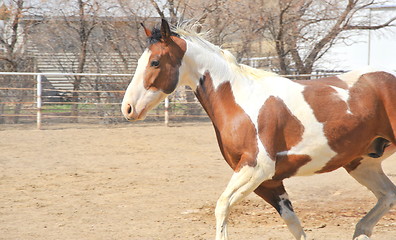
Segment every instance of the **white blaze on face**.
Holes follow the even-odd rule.
[[[155,91],[148,89],[144,88],[144,80],[146,68],[148,65],[151,54],[151,50],[146,49],[138,61],[138,65],[136,69],[135,73],[131,82],[126,90],[122,103],[121,109],[124,116],[129,120],[141,120],[145,118],[147,114],[147,112],[157,105],[161,101],[167,96],[161,91]]]

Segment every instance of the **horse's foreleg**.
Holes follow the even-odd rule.
[[[371,191],[372,191],[378,200],[377,204],[367,214],[357,223],[353,237],[355,239],[367,239],[371,236],[373,229],[376,224],[392,207],[396,202],[396,187],[383,172],[380,160],[374,159],[370,159],[368,158],[361,161],[360,165],[355,169],[348,173],[353,177],[360,183],[365,186]]]
[[[254,192],[262,198],[276,209],[280,215],[284,220],[288,227],[288,228],[295,238],[299,240],[305,240],[306,236],[301,225],[300,221],[295,213],[294,213],[292,205],[284,188],[282,181],[264,181]]]
[[[216,240],[223,240],[228,239],[227,230],[227,221],[230,209],[231,206],[240,201],[245,197],[256,189],[262,182],[268,178],[268,174],[265,174],[266,171],[257,166],[253,167],[247,165],[242,167],[239,171],[234,173],[224,192],[222,194],[218,200],[215,211],[216,219]]]

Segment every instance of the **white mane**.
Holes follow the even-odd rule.
[[[222,57],[229,66],[236,71],[242,74],[248,75],[253,79],[259,79],[270,76],[277,76],[277,74],[272,72],[266,71],[248,66],[248,65],[238,63],[234,55],[230,51],[222,49],[218,46],[211,43],[204,38],[205,36],[209,35],[209,32],[198,33],[193,29],[198,26],[195,24],[188,24],[184,26],[180,25],[176,27],[173,31],[178,34],[183,38],[201,46]]]

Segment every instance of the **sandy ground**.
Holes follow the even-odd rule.
[[[170,127],[129,124],[111,128],[78,126],[57,127],[45,130],[21,129],[0,127],[0,239],[12,240],[45,239],[118,239],[148,240],[167,239],[214,239],[214,208],[216,200],[225,187],[232,172],[221,157],[211,124],[205,123]],[[286,180],[285,184],[296,211],[300,217],[309,239],[351,239],[355,223],[375,204],[375,198],[363,187],[358,184],[342,169],[332,173]],[[259,197],[251,195],[232,210],[230,225],[230,238],[234,240],[249,239],[292,239],[291,235],[275,211]],[[381,220],[374,231],[373,239],[396,239],[396,208]],[[384,164],[387,173],[396,183],[396,159],[389,159]]]

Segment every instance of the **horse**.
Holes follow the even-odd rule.
[[[396,187],[383,172],[381,162],[396,151],[396,73],[389,71],[365,68],[315,80],[291,80],[274,73],[239,64],[231,53],[207,41],[200,35],[183,27],[171,28],[166,20],[162,20],[160,27],[149,30],[142,24],[148,40],[148,46],[139,59],[135,73],[125,93],[120,110],[128,121],[143,120],[149,111],[156,106],[179,86],[186,85],[190,87],[212,121],[220,150],[225,160],[233,170],[233,174],[228,184],[218,200],[215,208],[216,226],[216,240],[228,240],[227,225],[230,208],[252,192],[258,195],[275,208],[295,239],[306,239],[306,235],[296,214],[283,184],[283,180],[295,176],[304,176],[330,172],[342,167],[361,184],[371,190],[378,200],[376,205],[356,224],[353,240],[369,239],[376,224],[392,207],[396,202]]]

